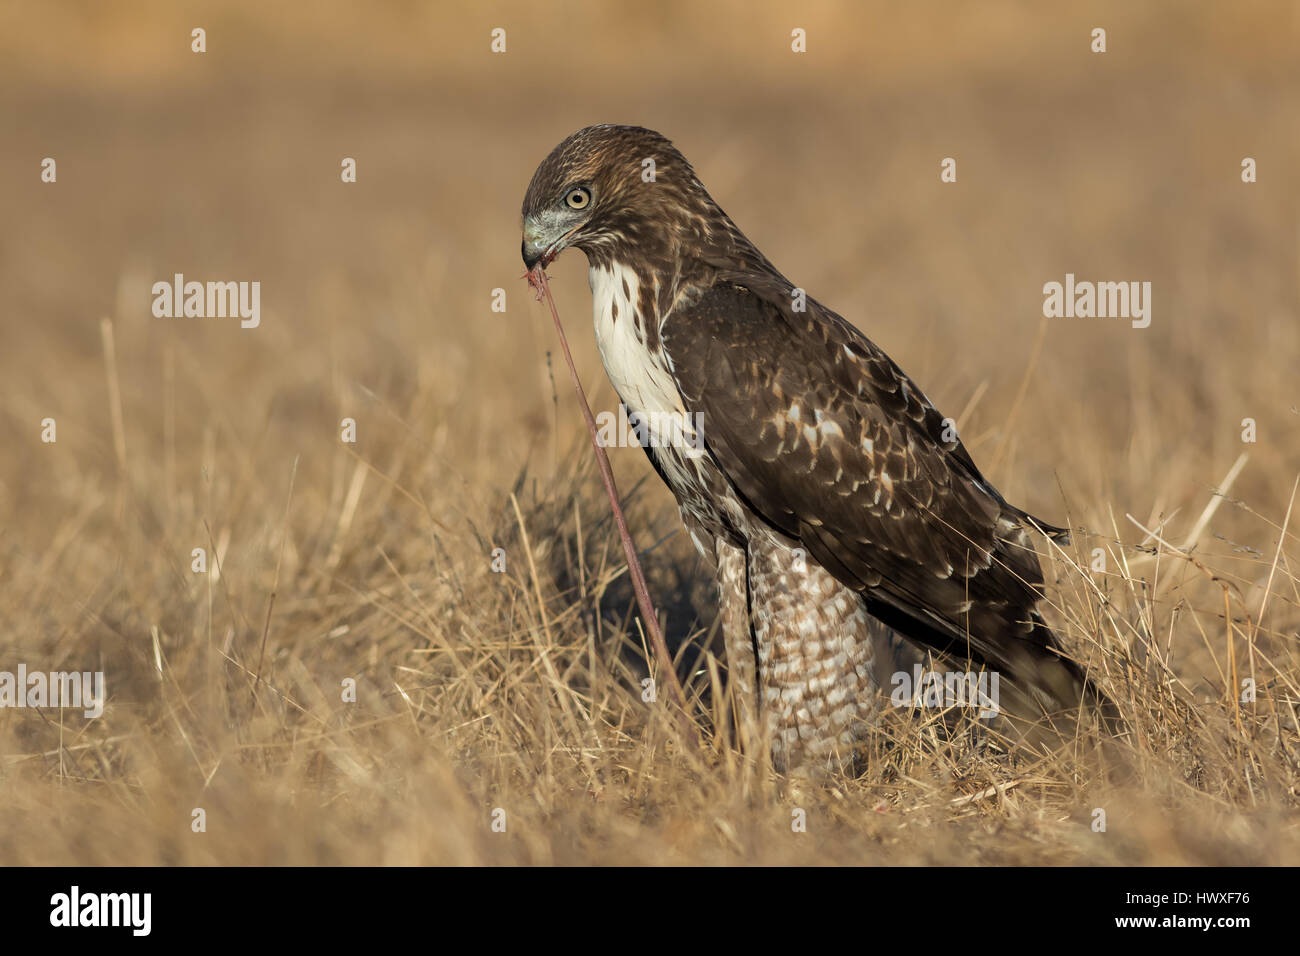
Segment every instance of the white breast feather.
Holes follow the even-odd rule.
[[[671,374],[647,348],[639,332],[635,314],[639,295],[639,284],[635,270],[614,262],[609,268],[592,266],[589,270],[589,282],[593,298],[593,315],[596,339],[606,373],[630,415],[635,412],[647,417],[663,429],[657,441],[681,449],[689,446],[681,433],[685,418],[684,404]],[[613,314],[617,304],[617,319]],[[629,294],[624,294],[625,283]]]
[[[638,280],[634,271],[616,263],[609,269],[593,267],[589,270],[589,281],[593,297],[593,312],[596,340],[607,375],[630,412],[635,411],[645,414],[683,412],[684,406],[672,376],[650,354],[638,332],[638,324],[634,315],[639,292]],[[618,311],[617,319],[612,315],[615,303]],[[623,290],[625,282],[630,295],[625,296]]]

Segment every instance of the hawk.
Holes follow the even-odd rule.
[[[918,649],[1000,675],[1002,713],[1039,721],[1104,700],[1041,618],[1042,573],[1024,526],[1060,538],[1067,533],[1009,504],[982,474],[943,416],[892,359],[852,325],[789,282],[714,201],[682,154],[662,134],[636,126],[598,125],[580,130],[562,141],[536,169],[524,198],[522,257],[530,271],[572,246],[587,254],[597,345],[608,376],[632,420],[651,423],[654,441],[642,442],[655,469],[673,493],[694,544],[716,569],[723,639],[742,748],[769,747],[775,767],[791,775],[813,776],[853,767],[854,751],[879,708],[877,667],[897,635]]]

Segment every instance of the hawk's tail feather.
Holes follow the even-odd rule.
[[[1032,662],[1025,673],[1011,675],[1012,684],[1024,684],[1038,709],[1030,708],[1023,714],[1011,713],[1011,717],[1023,720],[1047,720],[1054,723],[1065,717],[1069,728],[1075,726],[1073,719],[1080,711],[1094,714],[1101,721],[1103,729],[1110,737],[1122,733],[1123,725],[1118,708],[1114,702],[1073,658],[1066,656],[1057,636],[1036,610],[1029,615],[1034,627],[1028,640],[1035,649]]]
[[[1018,737],[1039,745],[1074,735],[1081,719],[1090,713],[1099,719],[1106,734],[1116,737],[1124,728],[1117,706],[1071,657],[1066,656],[1056,635],[1036,610],[1027,614],[1032,626],[1023,636],[988,630],[958,634],[944,622],[919,617],[893,603],[867,597],[868,611],[914,645],[951,662],[968,661],[977,669],[986,669],[999,674],[999,709]]]
[[[1069,544],[1071,539],[1071,529],[1052,525],[1020,509],[1010,505],[1006,505],[1007,509],[1020,521],[1043,534],[1059,544]]]

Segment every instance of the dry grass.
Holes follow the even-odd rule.
[[[6,314],[0,373],[0,668],[104,669],[111,700],[100,720],[72,711],[0,710],[0,864],[69,863],[1298,863],[1300,648],[1300,415],[1294,377],[1300,346],[1297,18],[1282,3],[1113,5],[1076,13],[1017,3],[946,15],[949,6],[818,4],[796,25],[778,8],[675,6],[680,31],[654,7],[617,15],[602,5],[343,8],[267,13],[260,4],[134,4],[130,15],[89,4],[0,8],[0,109],[16,119],[0,159],[5,194],[0,259]],[[617,540],[544,314],[519,281],[517,207],[534,164],[572,128],[606,119],[656,126],[678,141],[716,197],[782,269],[881,343],[957,421],[976,459],[1008,497],[1047,519],[1094,531],[1045,556],[1056,624],[1130,716],[1135,777],[1121,786],[1098,777],[1084,742],[1042,761],[1011,760],[930,713],[888,712],[865,775],[794,795],[730,748],[711,590],[665,493],[636,450],[612,454],[703,738],[696,750],[640,691],[647,661]],[[1102,320],[1041,320],[1041,285],[1065,274],[1153,281],[1154,321],[1145,331]],[[151,317],[149,286],[171,275],[263,282],[263,326]],[[553,287],[596,410],[614,405],[585,328],[589,301],[576,253],[555,264]],[[1112,53],[1092,58],[1084,40],[1095,20],[1109,27]],[[217,555],[221,573],[191,574],[194,547]],[[788,53],[790,25],[809,29],[809,56]],[[190,26],[207,25],[210,53],[188,54]],[[510,53],[489,56],[487,31],[507,26]],[[939,186],[938,159],[958,157],[959,183]],[[360,182],[338,183],[340,157],[359,157]],[[36,180],[42,156],[58,158],[58,186]],[[1243,155],[1259,159],[1260,183],[1238,182]],[[43,417],[58,419],[58,443],[39,443]],[[358,420],[358,444],[339,441],[341,418]],[[1258,701],[1239,705],[1235,687],[1255,678]],[[489,311],[495,287],[507,289],[509,312]],[[807,833],[791,832],[793,807],[807,810]],[[1244,417],[1258,421],[1258,442],[1241,442]],[[207,811],[207,833],[190,831],[193,808]],[[1093,808],[1107,810],[1107,832],[1092,832]]]

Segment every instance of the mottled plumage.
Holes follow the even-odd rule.
[[[1097,695],[1035,610],[1042,597],[1040,565],[1023,526],[1030,516],[1007,503],[982,475],[943,417],[889,357],[840,316],[800,293],[748,240],[702,187],[687,161],[662,135],[637,127],[599,126],[580,130],[561,143],[537,169],[524,200],[524,260],[530,268],[572,245],[588,254],[597,341],[605,369],[629,412],[657,414],[671,434],[646,451],[675,496],[693,541],[717,568],[724,638],[744,746],[769,745],[777,767],[800,775],[848,765],[878,701],[875,655],[886,653],[891,628],[917,647],[1002,674],[1004,708],[1026,720],[1067,711]],[[1044,532],[1061,536],[1063,530],[1034,522]]]

